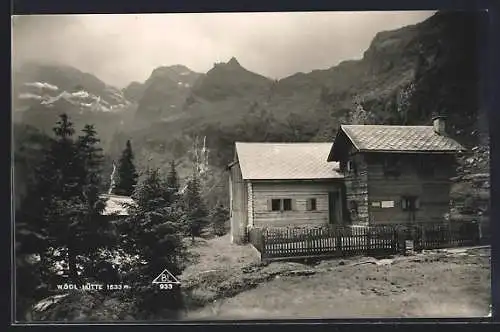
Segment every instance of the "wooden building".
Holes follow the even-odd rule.
[[[449,210],[451,179],[456,171],[455,157],[458,152],[464,149],[460,144],[446,135],[444,117],[435,117],[432,126],[397,126],[375,125],[341,125],[327,160],[340,162],[340,171],[344,176],[349,222],[353,224],[381,224],[419,222],[440,222]]]
[[[454,140],[446,135],[444,118],[436,117],[432,126],[341,125],[333,143],[236,143],[234,161],[228,166],[229,174],[231,242],[243,242],[249,229],[253,227],[266,227],[331,224],[348,224],[357,225],[423,222],[441,222],[449,210],[451,179],[454,175],[456,153],[465,149]]]
[[[102,212],[102,216],[111,220],[117,220],[122,219],[128,216],[127,204],[134,204],[132,197],[110,194],[104,194],[100,196],[100,197],[106,200],[105,210]]]
[[[252,227],[300,225],[309,225],[342,222],[342,175],[333,169],[338,163],[328,163],[327,159],[332,143],[245,143],[237,142],[235,148],[235,161],[229,165],[230,174],[229,178],[231,233],[231,241],[239,243],[244,241],[248,229]]]

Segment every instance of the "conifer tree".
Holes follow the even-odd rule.
[[[215,235],[220,236],[224,235],[226,232],[226,223],[229,219],[229,213],[227,209],[222,205],[217,205],[212,211],[210,216],[213,232]]]
[[[81,255],[92,255],[96,250],[98,245],[102,245],[108,241],[102,239],[104,224],[100,223],[99,215],[104,206],[99,197],[98,185],[100,181],[100,173],[101,153],[95,131],[92,126],[87,126],[78,140],[73,139],[74,131],[73,125],[66,114],[62,114],[54,129],[55,137],[51,137],[43,159],[35,169],[26,197],[22,203],[24,212],[20,214],[21,223],[17,227],[21,234],[34,240],[43,239],[43,241],[32,241],[31,248],[27,248],[24,239],[23,243],[25,250],[38,251],[42,260],[42,266],[49,266],[51,258],[48,248],[56,249],[65,254],[69,269],[69,276],[73,282],[78,283],[79,279],[77,269],[77,257]]]
[[[100,195],[100,186],[102,182],[102,170],[104,158],[102,149],[99,145],[100,141],[94,128],[92,125],[86,125],[82,131],[83,135],[79,136],[78,141],[78,149],[80,161],[84,167],[84,171],[81,177],[83,194],[85,206],[84,223],[81,224],[81,234],[80,238],[81,246],[81,250],[91,256],[91,261],[94,261],[97,254],[97,249],[111,245],[111,238],[109,235],[109,229],[110,225],[103,220],[100,216],[105,206],[105,200]]]
[[[206,224],[208,215],[205,204],[201,196],[201,190],[199,181],[195,173],[193,176],[188,182],[185,195],[185,205],[187,221],[188,223],[193,243],[194,241],[194,237],[200,235],[202,229]]]
[[[178,195],[180,187],[179,182],[179,178],[176,169],[175,164],[175,160],[172,160],[170,164],[170,170],[167,177],[166,185],[170,192],[172,201],[176,201],[178,199]]]
[[[85,171],[78,153],[78,149],[73,139],[74,130],[73,125],[66,114],[62,114],[54,129],[55,137],[51,139],[50,145],[41,164],[36,170],[34,187],[30,195],[29,201],[33,208],[33,218],[37,219],[37,229],[42,235],[47,237],[46,247],[52,247],[66,253],[70,277],[74,282],[78,282],[77,261],[78,250],[77,244],[78,231],[81,225],[84,200],[81,178]],[[38,203],[33,202],[38,199]]]
[[[138,175],[134,163],[134,158],[130,140],[127,140],[125,149],[123,150],[122,155],[119,161],[118,172],[118,177],[115,189],[115,194],[129,196],[134,192],[134,187],[137,183]]]
[[[183,234],[184,215],[180,206],[175,202],[170,201],[170,191],[167,187],[166,182],[161,177],[158,169],[152,169],[146,171],[146,176],[136,187],[132,197],[136,204],[129,209],[130,213],[128,224],[132,228],[123,247],[131,254],[139,255],[146,264],[139,266],[138,273],[139,283],[146,279],[148,283],[148,287],[139,293],[139,303],[151,310],[160,309],[165,307],[176,310],[182,305],[182,297],[179,289],[175,289],[166,293],[158,289],[151,289],[150,282],[160,273],[166,269],[175,276],[180,275],[185,266],[186,260],[186,251],[182,240]]]

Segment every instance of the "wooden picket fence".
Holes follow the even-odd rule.
[[[472,223],[434,224],[428,223],[427,224],[395,225],[353,226],[326,225],[311,227],[293,228],[289,227],[257,228],[250,229],[248,235],[249,242],[260,252],[262,260],[286,259],[296,258],[367,255],[373,256],[382,255],[388,255],[405,252],[408,242],[412,244],[414,250],[442,248],[477,244],[479,240],[477,224]]]

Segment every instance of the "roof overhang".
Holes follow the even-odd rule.
[[[363,153],[389,153],[408,154],[448,154],[453,155],[461,152],[463,151],[457,150],[381,150],[361,149],[363,150],[358,150],[358,152]]]
[[[344,132],[342,125],[340,125],[333,142],[332,147],[328,156],[327,161],[330,162],[335,161],[339,161],[340,159],[335,157],[334,154],[335,151],[340,137],[341,137],[342,133],[351,143],[356,151],[357,153],[360,149],[357,147],[355,142],[349,136],[345,130]]]
[[[389,150],[367,149],[361,149],[357,146],[355,142],[344,129],[342,125],[340,125],[336,135],[331,149],[327,160],[328,162],[335,161],[339,161],[339,158],[335,158],[335,151],[340,138],[341,138],[342,134],[352,145],[354,147],[355,153],[387,153],[410,154],[441,154],[452,155],[468,151],[464,147],[463,149],[451,150]]]
[[[277,179],[259,179],[261,178],[255,179],[244,179],[245,181],[258,182],[326,182],[339,181],[344,179],[343,175],[338,177],[330,178],[321,178],[301,179],[297,178]]]
[[[238,161],[234,161],[232,162],[227,165],[226,164],[225,170],[228,171],[235,165],[238,164]]]

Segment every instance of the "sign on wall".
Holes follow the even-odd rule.
[[[382,201],[381,203],[381,207],[384,208],[393,208],[394,206],[394,201]]]

